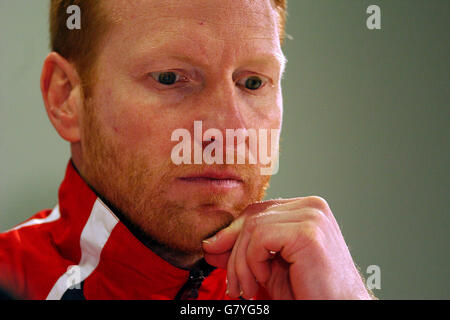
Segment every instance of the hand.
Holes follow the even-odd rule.
[[[336,221],[326,201],[318,197],[303,197],[301,198],[271,200],[253,204],[246,208],[240,216],[229,226],[203,242],[203,248],[206,261],[212,265],[227,269],[228,295],[233,298],[242,297],[248,299],[254,297],[261,286],[274,299],[371,299],[371,298],[355,265]]]

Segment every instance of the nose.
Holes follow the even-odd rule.
[[[203,128],[203,132],[210,141],[203,141],[201,143],[203,150],[210,144],[216,141],[222,146],[223,156],[223,163],[235,163],[234,161],[241,163],[245,160],[249,145],[248,129],[256,127],[251,123],[252,115],[251,108],[242,97],[240,94],[239,89],[231,78],[228,82],[227,80],[218,81],[204,92],[206,96],[203,102],[201,117]],[[252,136],[252,150],[251,154],[254,159],[256,151],[255,148],[256,138]]]
[[[205,91],[206,98],[205,101],[206,102],[202,109],[204,111],[203,124],[205,129],[212,128],[219,129],[224,137],[227,129],[244,129],[248,127],[249,123],[249,119],[247,107],[244,101],[241,100],[236,85],[230,77],[230,79],[217,82]]]

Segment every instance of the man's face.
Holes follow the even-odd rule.
[[[281,129],[282,103],[280,80],[283,67],[276,12],[270,0],[221,0],[159,1],[139,0],[131,1],[105,1],[107,9],[112,13],[116,22],[102,48],[98,60],[98,79],[91,96],[86,102],[86,112],[82,116],[82,164],[80,170],[89,183],[145,233],[172,249],[190,253],[200,252],[202,240],[229,224],[248,205],[263,198],[269,178],[260,174],[260,165],[226,164],[173,164],[170,153],[178,141],[171,141],[172,131],[181,128],[188,129],[194,138],[194,121],[202,120],[203,132],[210,128],[218,129],[226,136],[225,129]],[[213,180],[214,173],[219,176],[230,178],[225,180]]]

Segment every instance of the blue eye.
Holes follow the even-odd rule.
[[[151,73],[151,75],[155,80],[164,85],[169,86],[174,84],[180,80],[180,76],[176,73],[174,72],[169,71],[165,72],[157,72]]]
[[[262,88],[265,85],[268,80],[266,78],[254,75],[255,76],[251,76],[244,78],[243,78],[237,82],[238,85],[248,90],[255,91]]]
[[[247,80],[245,82],[245,87],[250,90],[255,90],[259,89],[262,85],[263,84],[263,80],[260,78],[256,76],[254,76],[247,78]]]

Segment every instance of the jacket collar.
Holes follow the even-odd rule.
[[[65,232],[59,234],[54,241],[66,258],[83,267],[82,274],[85,278],[84,289],[86,297],[90,295],[99,297],[111,298],[111,295],[117,298],[146,298],[150,299],[165,298],[172,299],[189,278],[189,271],[175,267],[157,255],[136,238],[118,217],[95,193],[82,178],[71,161],[67,166],[65,177],[60,187],[58,196],[61,219],[65,227]],[[127,294],[123,296],[125,290]]]

